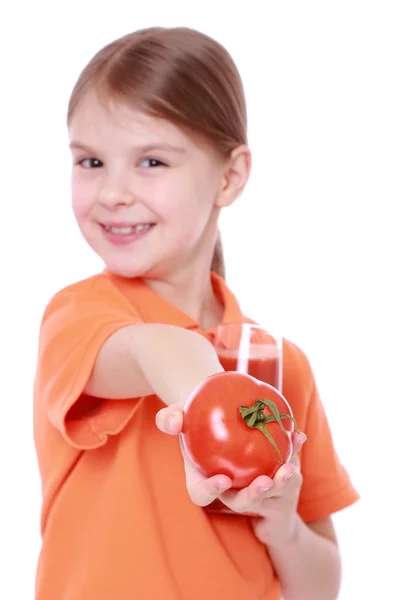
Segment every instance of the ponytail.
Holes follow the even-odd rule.
[[[225,279],[225,265],[224,256],[221,238],[220,232],[218,232],[218,236],[215,244],[211,267],[211,271],[215,272],[218,275]]]

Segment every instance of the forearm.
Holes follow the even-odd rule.
[[[144,376],[149,383],[153,391],[157,395],[168,405],[177,404],[183,408],[189,396],[198,384],[211,375],[223,371],[214,348],[206,338],[192,331],[168,325],[160,325],[146,331],[141,341],[134,348],[134,356]]]
[[[190,394],[199,383],[212,374],[223,371],[214,348],[208,340],[196,332],[169,325],[159,324],[140,324],[122,328],[107,339],[98,355],[90,378],[84,392],[96,397],[111,399],[122,399],[156,394],[168,405],[177,404],[183,407]]]
[[[315,532],[298,517],[295,536],[291,542],[279,548],[268,547],[269,554],[282,587],[283,599],[288,600],[336,600],[340,588],[341,567],[338,547],[333,541]]]

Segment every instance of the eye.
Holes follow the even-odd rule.
[[[145,159],[141,162],[141,166],[143,166],[146,168],[153,168],[161,166],[166,166],[165,163],[162,162],[156,159],[151,158],[149,159]]]
[[[79,161],[77,163],[85,169],[94,169],[103,166],[102,162],[100,160],[93,158],[86,158]]]

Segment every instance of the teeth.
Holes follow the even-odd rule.
[[[105,230],[116,234],[124,235],[128,235],[132,233],[137,233],[148,230],[149,229],[151,225],[149,224],[138,224],[140,225],[132,226],[119,227],[111,226],[105,226]]]
[[[132,233],[133,229],[133,227],[109,227],[109,231],[113,232],[111,233],[124,234],[128,234]]]
[[[141,232],[139,231],[144,231],[149,229],[151,225],[149,224],[140,224],[142,225],[137,225],[135,228],[136,231]]]

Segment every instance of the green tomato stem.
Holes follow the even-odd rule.
[[[274,439],[265,426],[269,423],[273,422],[277,422],[283,431],[287,434],[287,431],[282,423],[282,419],[289,419],[293,421],[296,431],[299,432],[295,418],[291,415],[280,413],[275,403],[267,399],[259,399],[251,407],[241,406],[239,408],[243,421],[251,428],[255,428],[261,431],[267,438],[276,450],[281,464],[284,462],[280,451]],[[264,409],[268,407],[272,414],[265,414]]]

